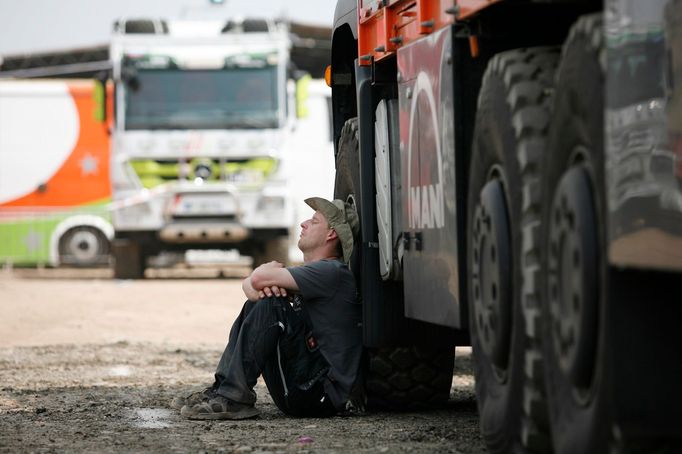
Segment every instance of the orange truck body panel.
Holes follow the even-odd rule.
[[[71,207],[104,201],[111,197],[111,190],[109,166],[110,142],[107,124],[98,122],[94,117],[96,107],[93,94],[94,86],[92,81],[68,81],[68,88],[78,113],[79,132],[77,141],[69,157],[50,179],[45,182],[46,191],[35,190],[14,200],[1,204],[2,208],[19,207]],[[84,169],[82,164],[90,158],[97,158],[97,167],[91,171]],[[108,87],[108,119],[112,119],[112,87]],[[37,125],[35,133],[40,134],[40,129]],[[36,118],[40,118],[40,113],[36,112]]]
[[[367,1],[359,0],[358,7],[358,52],[360,65],[369,65],[374,61],[379,61],[395,53],[398,48],[444,27],[454,23],[456,19],[465,19],[474,15],[483,9],[502,0],[460,0],[456,2],[452,0],[390,0],[385,7],[378,1]]]

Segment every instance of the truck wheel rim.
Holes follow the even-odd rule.
[[[553,347],[560,370],[573,388],[573,393],[579,403],[587,405],[594,369],[597,339],[598,307],[597,240],[592,188],[588,174],[583,166],[573,166],[564,175],[560,182],[552,203],[549,237],[548,264],[548,296],[550,319],[550,329]]]
[[[68,253],[73,256],[76,262],[86,262],[95,259],[99,252],[99,242],[97,236],[92,232],[85,230],[80,230],[72,235],[72,236],[68,242]]]
[[[474,212],[472,238],[473,244],[471,261],[474,322],[483,351],[489,359],[498,380],[502,382],[506,380],[509,357],[512,316],[510,292],[511,286],[511,268],[509,234],[509,225],[503,187],[499,179],[494,178],[484,186]]]

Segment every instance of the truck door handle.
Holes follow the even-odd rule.
[[[414,232],[414,233],[407,231],[408,232],[403,232],[402,236],[403,246],[406,251],[411,249],[413,242],[414,244],[414,250],[419,251],[423,250],[423,232]]]
[[[414,236],[414,240],[415,250],[420,252],[423,248],[423,236],[422,232],[415,232]]]
[[[406,251],[410,250],[411,244],[411,234],[408,230],[407,232],[403,232],[402,237],[403,247]]]

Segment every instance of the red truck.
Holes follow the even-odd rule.
[[[399,409],[438,405],[449,398],[455,346],[471,345],[482,436],[490,452],[620,452],[664,446],[680,436],[682,384],[679,283],[682,271],[682,180],[679,173],[682,130],[682,1],[578,0],[339,0],[336,8],[328,82],[332,88],[336,168],[335,197],[353,202],[361,218],[361,237],[351,262],[364,307],[364,340],[370,356],[366,386],[370,405]]]

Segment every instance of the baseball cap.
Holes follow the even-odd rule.
[[[353,252],[354,238],[359,234],[359,222],[357,214],[353,206],[338,199],[331,201],[318,197],[314,197],[305,199],[305,203],[315,210],[323,214],[329,224],[336,232],[341,244],[343,252],[343,262],[348,263]]]

